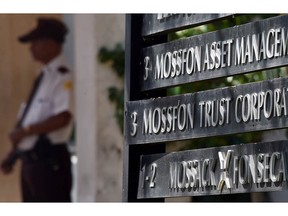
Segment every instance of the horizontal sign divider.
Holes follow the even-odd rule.
[[[146,91],[161,88],[169,87],[192,82],[236,75],[256,71],[274,68],[288,65],[288,31],[287,27],[288,23],[288,14],[229,28],[220,30],[170,42],[156,45],[149,47],[143,49],[143,55],[140,64],[141,68],[139,72],[143,75],[139,76],[142,91]]]
[[[223,18],[226,18],[233,15],[231,14],[145,14],[143,15],[142,36],[154,36],[158,34],[161,34],[174,31],[178,31],[186,28],[193,27],[200,25]]]
[[[128,144],[136,144],[155,143],[215,136],[273,129],[278,129],[288,127],[288,109],[287,105],[288,101],[288,94],[287,89],[288,81],[288,77],[271,80],[240,85],[181,95],[175,96],[128,102],[126,104],[127,109],[125,113],[125,137]]]

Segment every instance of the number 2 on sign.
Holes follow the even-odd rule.
[[[141,170],[143,178],[142,184],[142,188],[144,189],[145,181],[150,181],[149,183],[149,187],[152,188],[156,187],[155,186],[156,171],[157,165],[158,164],[154,163],[151,166],[150,171],[151,169],[152,173],[151,178],[148,174],[146,177],[146,165],[143,166]]]
[[[157,165],[158,164],[154,163],[151,165],[152,175],[150,181],[149,187],[152,188],[156,187],[155,186],[155,182],[156,172]]]

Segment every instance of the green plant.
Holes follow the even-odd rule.
[[[125,60],[124,62],[125,55],[123,47],[120,43],[117,43],[113,49],[109,49],[105,47],[103,47],[99,50],[98,57],[98,58],[101,63],[105,63],[109,64],[118,77],[123,81],[124,77],[124,68]],[[108,94],[109,100],[113,103],[115,103],[115,114],[114,114],[117,121],[117,123],[122,133],[123,133],[124,117],[123,115],[124,111],[124,91],[123,87],[121,88],[113,86],[111,86],[106,90],[108,90]]]

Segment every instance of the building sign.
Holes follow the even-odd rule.
[[[257,192],[280,191],[287,190],[287,171],[288,141],[280,141],[235,145],[185,151],[165,153],[166,142],[258,131],[288,128],[288,77],[240,85],[173,96],[166,96],[164,92],[157,90],[188,83],[199,82],[211,79],[288,66],[288,15],[283,15],[252,22],[242,25],[215,31],[169,42],[166,41],[168,32],[187,28],[231,16],[231,14],[154,14],[138,15],[127,15],[126,25],[125,66],[125,132],[123,186],[124,201],[136,201],[140,199],[151,199],[163,202],[165,197],[197,196]]]
[[[288,95],[287,88],[288,78],[280,78],[272,80],[236,86],[187,94],[183,95],[129,102],[127,105],[126,126],[126,130],[127,138],[130,144],[152,143],[196,138],[239,133],[288,127]]]
[[[176,197],[183,196],[193,196],[212,195],[242,193],[253,192],[278,191],[287,190],[287,163],[288,141],[278,141],[276,142],[271,142],[251,144],[246,144],[186,151],[160,154],[144,155],[141,158],[141,165],[139,175],[138,198]]]
[[[142,69],[141,88],[143,91],[209,79],[223,77],[271,68],[288,65],[288,31],[287,26],[288,20],[288,16],[280,16],[243,25],[212,32],[153,46],[143,49]]]
[[[215,21],[215,20],[227,17],[232,16],[232,14],[184,14],[168,13],[166,14],[145,14],[143,17],[142,36],[149,36],[154,35],[158,33],[166,33],[172,30],[179,30],[197,25],[204,24],[210,21]]]

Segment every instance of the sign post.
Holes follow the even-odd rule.
[[[133,114],[128,116],[127,108],[126,103],[132,101],[139,100],[147,98],[147,95],[142,94],[140,90],[140,81],[138,72],[140,68],[139,62],[141,58],[141,52],[138,51],[143,49],[145,45],[141,36],[142,15],[126,15],[126,33],[125,56],[125,111],[124,115],[125,119],[134,118]],[[145,145],[131,145],[128,141],[129,136],[130,136],[134,129],[133,129],[127,134],[125,133],[124,151],[123,174],[123,193],[122,200],[126,202],[131,202],[144,201],[137,199],[137,195],[139,178],[140,156],[144,154],[161,153],[165,152],[165,144],[160,144],[156,148],[153,144]],[[153,201],[164,201],[163,197],[157,199],[153,199]],[[162,90],[158,95],[162,94],[164,97]],[[130,129],[125,127],[125,131]],[[148,199],[147,201],[152,201]]]

